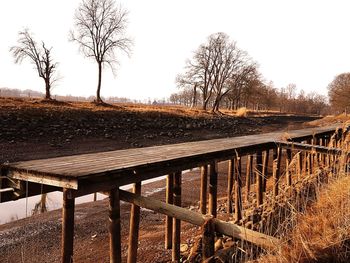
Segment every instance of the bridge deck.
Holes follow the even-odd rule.
[[[112,151],[45,159],[12,163],[3,165],[7,176],[15,179],[26,180],[32,182],[66,188],[77,189],[83,188],[90,184],[102,183],[122,185],[157,177],[168,173],[187,169],[199,166],[213,160],[218,161],[230,159],[238,152],[248,152],[252,150],[256,151],[257,147],[269,147],[276,141],[287,135],[283,132],[273,132],[269,133],[229,138],[183,143],[142,148]],[[288,131],[288,137],[293,140],[298,141],[310,138],[315,135],[321,135],[334,132],[337,126],[329,126],[327,127],[320,127]]]

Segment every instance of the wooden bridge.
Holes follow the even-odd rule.
[[[256,170],[256,188],[257,204],[261,205],[264,201],[264,193],[266,186],[266,178],[270,149],[274,150],[274,158],[279,166],[282,149],[286,149],[287,156],[291,158],[292,150],[313,151],[322,154],[338,154],[340,150],[326,147],[331,139],[337,142],[342,140],[342,134],[341,129],[337,130],[337,126],[321,127],[284,132],[275,132],[262,134],[160,146],[85,154],[20,162],[1,165],[0,190],[0,202],[8,201],[53,191],[63,191],[62,250],[62,262],[73,262],[74,212],[75,198],[84,195],[97,192],[107,193],[109,197],[109,210],[110,262],[121,262],[120,213],[120,199],[132,203],[130,222],[130,234],[129,239],[128,262],[136,262],[140,213],[140,207],[144,207],[166,215],[166,237],[165,244],[166,248],[172,248],[172,260],[176,262],[180,260],[180,220],[186,221],[196,225],[203,226],[208,218],[215,218],[217,214],[217,163],[223,161],[229,161],[228,179],[227,183],[228,209],[231,214],[233,210],[236,221],[242,218],[241,176],[240,157],[247,155],[256,155],[256,164],[250,170]],[[181,207],[181,172],[187,169],[201,167],[200,213],[194,212]],[[278,243],[277,239],[243,227],[216,219],[212,219],[215,226],[215,231],[254,243],[259,246],[267,248],[273,247]],[[166,203],[141,196],[141,182],[148,179],[159,177],[167,174],[166,193]],[[118,189],[127,184],[133,184],[133,193]],[[280,173],[280,168],[274,175],[277,179]],[[209,252],[204,258],[208,257],[214,252]],[[274,191],[278,191],[278,179],[277,184]],[[209,186],[207,182],[209,176]],[[209,200],[207,205],[207,196]]]

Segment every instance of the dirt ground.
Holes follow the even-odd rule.
[[[107,107],[94,106],[87,103],[63,103],[47,104],[36,100],[0,99],[0,163],[76,154],[174,143],[260,133],[275,130],[285,130],[303,127],[303,123],[314,119],[317,117],[279,115],[257,116],[242,118],[227,114],[213,115],[198,110],[190,111],[180,107],[160,107],[125,105],[115,105]],[[60,262],[61,211],[57,210],[5,224],[0,226],[0,262]],[[76,205],[75,237],[74,258],[75,262],[109,262],[108,219],[108,200]],[[170,262],[171,251],[164,248],[164,227],[165,217],[142,208],[141,216],[138,258],[139,262]],[[195,210],[198,209],[199,191],[199,171],[195,170],[183,175],[183,195],[182,206]],[[182,222],[181,237],[184,250],[188,251],[198,233],[198,228]],[[165,196],[165,181],[161,180],[143,186],[143,194],[163,200]],[[122,219],[123,261],[126,260],[127,243],[129,227],[129,204],[122,204]],[[226,190],[226,168],[224,163],[219,166],[219,196],[223,197]],[[219,199],[219,210],[225,210],[224,199]]]

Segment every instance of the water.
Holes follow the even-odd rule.
[[[34,208],[39,201],[40,203],[41,195],[36,195],[38,196],[34,196],[4,203],[0,203],[0,224],[4,224],[13,221],[31,216]],[[57,192],[47,193],[47,200],[46,202],[48,212],[49,211],[62,208],[62,201],[63,197],[61,192],[55,191]],[[75,199],[75,204],[80,204],[94,201],[94,195],[92,194],[84,196]],[[165,178],[165,176],[158,177],[148,180],[142,182],[143,185],[149,183],[156,181],[161,180]],[[107,196],[99,193],[97,195],[97,200],[101,200],[107,198]],[[153,193],[162,190],[157,188],[144,194],[149,195]],[[120,188],[124,190],[130,189],[132,185],[127,185]]]

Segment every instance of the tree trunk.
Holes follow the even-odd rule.
[[[195,84],[193,88],[193,95],[191,108],[195,108],[197,104],[197,84]]]
[[[44,78],[45,84],[45,88],[46,92],[45,99],[50,100],[51,98],[50,88],[51,89],[50,81],[47,77],[45,80]]]
[[[102,75],[102,63],[99,62],[98,65],[98,83],[96,97],[96,102],[102,102],[102,100],[100,96],[101,85]]]

